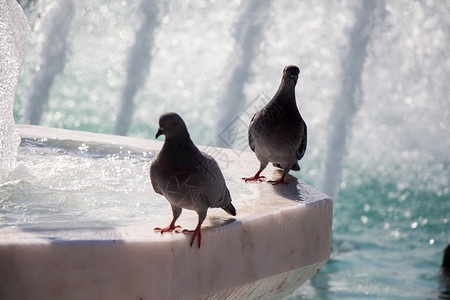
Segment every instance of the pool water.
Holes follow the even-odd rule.
[[[435,299],[439,298],[437,275],[443,252],[449,238],[450,220],[450,200],[448,192],[449,164],[432,161],[422,161],[419,166],[411,167],[413,162],[405,159],[387,167],[381,172],[361,170],[358,165],[347,166],[346,173],[347,185],[340,189],[334,208],[332,252],[330,261],[310,281],[306,289],[300,289],[294,299]]]
[[[170,212],[170,207],[165,200],[154,193],[149,178],[149,168],[154,152],[136,152],[128,149],[80,144],[50,143],[44,140],[28,140],[24,139],[19,149],[18,164],[15,170],[1,187],[0,226],[18,226],[39,229],[99,228],[133,224],[155,215]]]

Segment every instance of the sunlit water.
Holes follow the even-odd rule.
[[[15,171],[9,176],[8,181],[1,186],[0,195],[1,202],[0,211],[0,226],[20,226],[45,229],[54,228],[67,228],[94,227],[124,225],[142,222],[153,215],[170,212],[168,203],[153,193],[149,177],[149,166],[154,153],[136,152],[127,149],[100,147],[95,148],[86,144],[77,145],[51,144],[45,141],[24,140],[19,148],[18,165]]]
[[[361,93],[352,117],[342,174],[334,208],[333,231],[333,251],[330,260],[316,276],[291,297],[303,299],[433,299],[438,297],[436,277],[443,250],[448,241],[450,212],[449,177],[450,121],[448,34],[450,8],[445,1],[387,1],[385,7],[376,13],[377,18],[367,48],[366,59],[361,77]],[[196,143],[210,146],[216,139],[218,121],[226,104],[216,102],[226,98],[230,75],[236,65],[236,25],[246,11],[245,1],[185,1],[161,4],[158,25],[154,32],[151,66],[144,85],[135,96],[135,110],[128,135],[154,138],[160,113],[175,110],[183,116]],[[15,180],[1,187],[1,207],[9,212],[0,218],[7,226],[22,222],[26,226],[74,226],[78,219],[88,226],[104,226],[103,215],[116,225],[138,222],[161,208],[167,215],[168,205],[162,198],[154,200],[148,176],[148,165],[153,153],[120,154],[120,149],[107,154],[87,156],[82,149],[44,148],[26,143],[20,148]],[[282,68],[288,64],[299,64],[301,72],[296,90],[299,108],[308,125],[308,149],[301,163],[302,170],[292,174],[317,187],[322,175],[333,103],[339,92],[344,72],[341,61],[349,44],[348,34],[354,22],[357,1],[300,1],[274,1],[268,4],[260,41],[250,43],[255,54],[242,93],[245,97],[244,109],[254,110],[253,100],[272,96],[279,83]],[[127,58],[140,25],[139,3],[91,0],[75,3],[75,13],[67,39],[69,48],[63,72],[55,76],[45,112],[40,119],[42,125],[106,133],[113,132],[127,75]],[[17,123],[24,122],[26,101],[35,73],[40,71],[40,48],[44,37],[43,20],[49,11],[42,0],[26,7],[25,12],[32,27],[26,61],[19,84],[14,110]],[[237,112],[230,125],[247,124],[251,115]],[[237,149],[246,151],[244,130],[238,137],[243,138],[244,144],[228,141]],[[46,159],[51,154],[53,163]]]

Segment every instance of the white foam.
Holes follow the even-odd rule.
[[[13,117],[13,107],[17,83],[25,55],[27,36],[29,29],[26,18],[16,0],[0,1],[0,10],[1,14],[0,21],[0,184],[4,181],[8,175],[15,167],[17,152],[17,148],[20,142],[20,138],[17,131]]]

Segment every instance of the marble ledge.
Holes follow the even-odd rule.
[[[218,210],[210,209],[202,230],[202,245],[200,249],[188,245],[189,236],[182,234],[156,234],[153,228],[171,220],[170,213],[138,225],[92,230],[25,231],[20,228],[5,228],[0,230],[0,299],[107,299],[241,299],[284,298],[317,272],[330,256],[333,202],[331,198],[294,177],[289,175],[286,185],[273,186],[267,183],[248,183],[244,185],[252,191],[247,197],[232,200],[239,214],[232,218]],[[156,153],[163,144],[159,141],[32,126],[18,126],[21,136],[27,138],[44,138],[56,142],[69,140],[74,143],[106,144],[145,150]],[[229,174],[240,177],[252,174],[259,164],[252,153],[218,148],[208,153],[216,157],[220,166]],[[194,228],[197,220],[196,215],[185,210],[180,220],[185,228]],[[280,176],[280,172],[269,166],[264,173],[270,178]],[[226,155],[227,160],[219,159],[220,155]]]

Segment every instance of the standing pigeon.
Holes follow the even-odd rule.
[[[283,76],[278,90],[270,102],[263,108],[255,114],[250,122],[248,132],[248,139],[250,148],[254,151],[260,163],[260,167],[257,173],[253,177],[243,178],[245,181],[260,180],[265,177],[260,175],[270,161],[275,166],[283,169],[283,174],[280,180],[274,181],[268,181],[274,184],[285,183],[284,179],[286,174],[291,170],[299,171],[300,169],[298,162],[304,155],[307,144],[307,127],[298,110],[295,97],[295,87],[300,71],[298,67],[293,65],[284,67]]]
[[[199,151],[190,138],[187,128],[182,118],[177,113],[167,113],[160,116],[159,123],[159,128],[156,134],[156,138],[163,134],[166,138],[163,146],[157,157],[152,163],[150,169],[150,178],[155,192],[164,195],[170,203],[172,208],[173,219],[167,228],[154,228],[162,233],[173,231],[181,226],[175,226],[176,221],[180,215],[183,208],[197,211],[198,216],[198,223],[195,230],[186,230],[182,232],[194,232],[191,241],[191,247],[197,235],[199,249],[201,242],[201,225],[205,218],[209,207],[219,207],[235,217],[236,211],[231,202],[232,200],[221,171],[216,161],[209,155]]]

